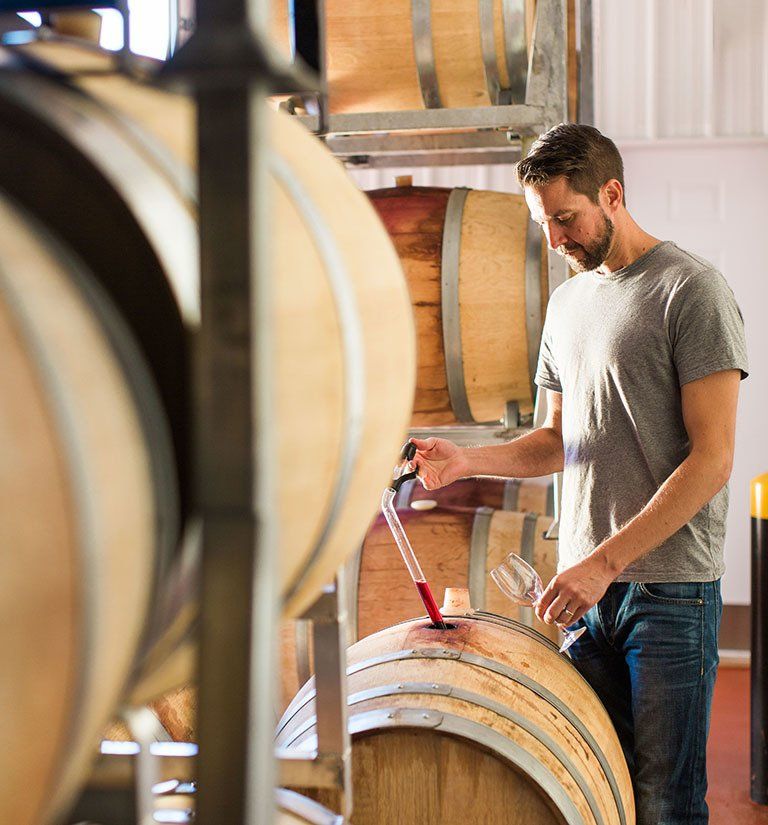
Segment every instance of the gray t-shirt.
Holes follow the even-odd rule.
[[[732,292],[722,275],[710,263],[664,241],[625,268],[605,276],[595,271],[578,274],[555,290],[548,306],[536,379],[539,386],[562,393],[562,422],[565,459],[560,523],[559,570],[579,561],[641,511],[690,451],[682,415],[680,386],[721,370],[740,369],[746,378],[748,366],[742,317]],[[665,542],[626,568],[617,581],[712,581],[724,573],[723,546],[728,499],[727,485],[684,526]]]

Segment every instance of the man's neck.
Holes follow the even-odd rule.
[[[616,223],[613,241],[607,257],[597,270],[600,274],[611,274],[632,264],[660,242],[660,240],[641,229],[628,214],[625,214],[624,219]]]

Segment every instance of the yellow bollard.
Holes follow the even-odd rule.
[[[765,674],[768,663],[768,472],[751,481],[751,537],[752,559],[751,598],[751,775],[750,795],[753,802],[764,805],[768,804],[768,679]]]

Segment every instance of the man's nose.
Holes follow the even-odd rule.
[[[549,247],[554,250],[563,244],[567,242],[568,238],[562,227],[560,227],[554,222],[547,222],[544,226],[544,231]]]

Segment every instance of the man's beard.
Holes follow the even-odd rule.
[[[594,270],[602,264],[608,256],[614,233],[614,226],[603,212],[603,224],[602,231],[597,240],[588,247],[581,246],[577,247],[584,253],[584,257],[580,259],[572,255],[573,249],[570,253],[562,246],[558,247],[557,252],[564,257],[571,268],[577,272],[582,272]]]

